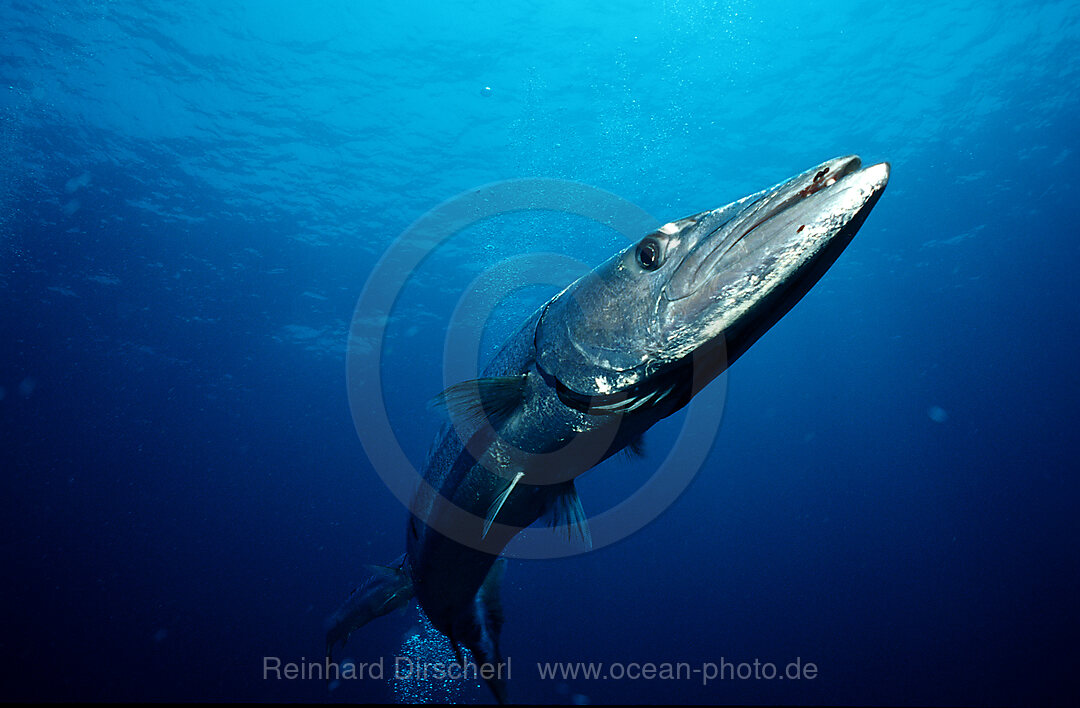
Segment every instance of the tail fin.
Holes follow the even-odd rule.
[[[339,643],[343,648],[351,634],[374,619],[404,606],[412,599],[414,592],[410,575],[406,567],[404,554],[390,566],[366,566],[371,575],[361,584],[326,622],[326,657],[332,660],[332,651]]]

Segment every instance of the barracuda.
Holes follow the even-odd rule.
[[[666,224],[573,283],[540,308],[504,344],[479,379],[455,384],[435,399],[450,415],[429,452],[407,526],[406,555],[378,571],[328,622],[327,653],[365,623],[416,598],[433,625],[450,639],[459,659],[465,646],[480,665],[502,663],[498,642],[502,621],[498,590],[505,562],[498,556],[517,533],[544,517],[589,543],[588,524],[574,485],[575,478],[621,449],[638,449],[642,434],[657,421],[674,413],[739,357],[802,298],[843,252],[882,193],[890,176],[887,162],[863,168],[855,155],[831,160],[773,187],[724,206]],[[502,675],[487,680],[497,700],[508,700]]]

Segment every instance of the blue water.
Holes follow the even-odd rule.
[[[346,351],[355,302],[380,256],[414,220],[446,200],[500,179],[557,178],[605,189],[665,221],[719,206],[841,154],[892,162],[892,182],[854,242],[816,288],[729,371],[721,430],[692,486],[652,524],[617,544],[569,559],[510,562],[502,650],[513,659],[512,698],[529,702],[901,703],[1030,704],[1077,702],[1080,571],[1077,460],[1080,228],[1080,13],[1075,2],[755,2],[270,2],[9,2],[0,7],[0,450],[3,486],[0,698],[393,701],[401,688],[385,681],[263,680],[263,656],[319,658],[324,620],[363,576],[362,564],[387,562],[402,552],[406,512],[375,473],[353,427],[346,385]],[[618,234],[567,214],[524,212],[470,226],[416,271],[390,321],[382,375],[391,425],[410,460],[420,461],[441,419],[424,404],[441,389],[444,334],[456,301],[474,278],[515,255],[546,250],[594,265],[625,243]],[[536,661],[787,662],[798,657],[819,667],[814,680],[542,681]],[[679,432],[679,416],[652,430],[645,461],[615,459],[580,480],[586,510],[606,508],[637,488]],[[396,655],[425,629],[413,608],[367,626],[344,651],[358,663]],[[557,285],[517,292],[490,320],[482,357]],[[470,685],[428,695],[487,702],[486,690]]]

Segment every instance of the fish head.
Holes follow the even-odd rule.
[[[850,241],[887,185],[890,168],[887,162],[863,168],[857,155],[830,160],[765,190],[720,207],[665,224],[570,285],[546,305],[537,325],[535,336],[537,369],[554,383],[565,403],[596,412],[622,412],[649,395],[653,404],[670,379],[684,381],[692,364],[697,389],[719,374],[789,310],[829,268]],[[683,406],[696,390],[679,392]]]

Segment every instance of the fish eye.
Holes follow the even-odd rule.
[[[648,237],[641,242],[638,246],[636,252],[637,261],[642,268],[647,271],[653,271],[660,267],[662,263],[662,248],[658,241],[654,238]]]

